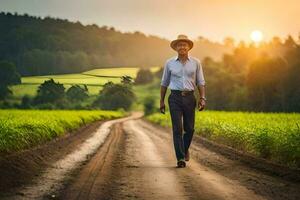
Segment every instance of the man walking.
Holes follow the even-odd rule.
[[[199,111],[203,110],[205,106],[205,83],[202,66],[199,59],[189,56],[188,52],[193,46],[193,42],[184,35],[178,35],[178,38],[170,43],[171,48],[177,51],[178,55],[167,60],[164,67],[161,83],[160,96],[161,94],[160,105],[160,110],[164,115],[165,111],[165,105],[164,100],[168,86],[171,90],[171,93],[168,98],[168,102],[169,106],[172,123],[173,139],[176,157],[177,159],[177,167],[181,168],[186,166],[185,161],[189,161],[189,147],[191,143],[194,131],[195,117],[195,108],[197,103],[194,93],[195,89],[198,88],[200,96],[198,107]],[[183,123],[181,122],[183,117]]]

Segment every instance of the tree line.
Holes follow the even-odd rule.
[[[79,22],[71,22],[67,20],[49,17],[44,18],[32,16],[25,14],[23,15],[0,12],[0,60],[6,60],[15,63],[17,70],[22,76],[73,73],[81,72],[96,68],[132,66],[133,67],[145,67],[156,66],[164,63],[165,58],[171,56],[175,53],[169,46],[170,41],[153,35],[147,36],[139,31],[131,32],[120,32],[111,27],[104,26],[100,27],[95,24],[87,25],[83,25]],[[196,41],[198,47],[192,50],[202,58],[208,56],[215,58],[220,58],[223,53],[227,52],[231,49],[221,44],[211,42],[201,37]]]
[[[258,44],[246,44],[242,42],[237,46],[231,54],[224,54],[221,62],[207,57],[202,62],[207,84],[207,88],[208,108],[218,110],[243,110],[261,112],[300,112],[300,34],[297,40],[290,36],[283,40],[275,36],[271,41]]]

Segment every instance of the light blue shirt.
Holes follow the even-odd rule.
[[[188,59],[185,64],[182,64],[179,59],[177,54],[177,56],[168,59],[165,64],[161,82],[162,87],[163,86],[168,87],[172,90],[179,90],[184,91],[189,90],[195,90],[197,85],[205,85],[205,80],[204,78],[202,66],[200,60],[191,56],[188,56]]]

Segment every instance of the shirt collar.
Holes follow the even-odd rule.
[[[177,55],[175,58],[176,62],[177,61],[179,60],[179,56]],[[188,60],[190,60],[190,55],[188,53]]]

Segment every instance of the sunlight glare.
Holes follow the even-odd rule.
[[[256,30],[252,32],[250,36],[252,41],[256,43],[258,43],[262,41],[263,37],[263,35],[261,31],[257,30]]]

